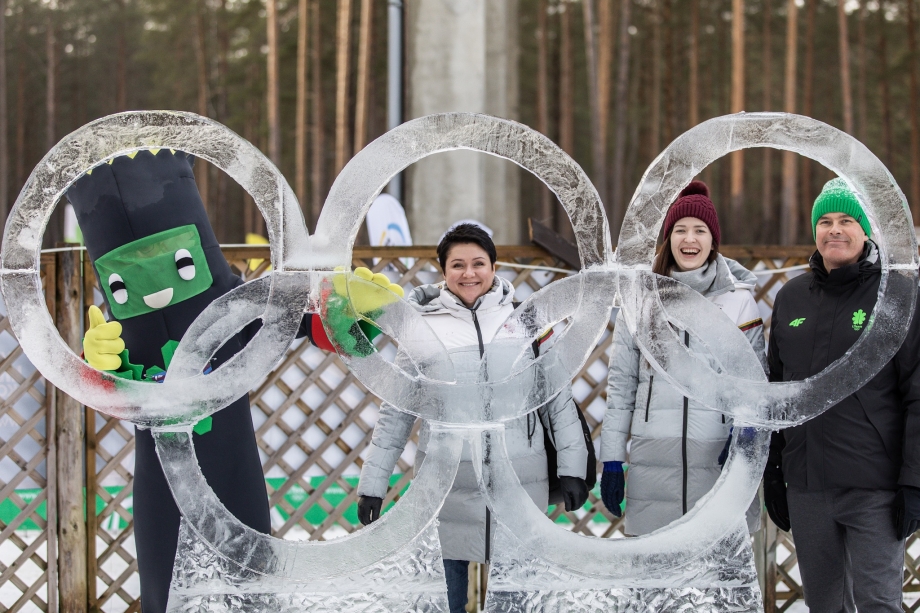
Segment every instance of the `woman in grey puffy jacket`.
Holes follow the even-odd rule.
[[[652,367],[643,356],[625,325],[615,327],[608,377],[607,410],[603,421],[600,458],[604,465],[601,488],[603,502],[614,515],[620,516],[626,488],[626,534],[636,536],[646,534],[663,527],[682,516],[713,487],[724,463],[731,431],[731,420],[722,414],[702,408],[664,380],[656,376]],[[716,304],[746,335],[761,361],[765,362],[763,325],[753,293],[757,278],[738,263],[719,254],[720,228],[707,186],[702,181],[692,181],[682,192],[669,211],[664,224],[665,241],[655,261],[654,273],[671,277],[689,286]],[[694,356],[708,361],[715,371],[720,367],[700,341],[685,331],[678,332]],[[759,526],[759,501],[755,500],[748,512],[748,526],[752,531]],[[628,475],[624,474],[623,464],[628,461]]]
[[[495,274],[496,251],[491,239],[480,227],[470,224],[462,224],[447,232],[438,247],[438,258],[446,280],[442,283],[417,287],[407,299],[422,315],[449,352],[458,380],[477,376],[485,344],[489,343],[513,310],[513,285]],[[447,582],[450,613],[464,612],[467,598],[469,560],[483,562],[489,559],[489,536],[494,530],[488,509],[479,489],[469,450],[465,447],[454,483],[439,514],[439,534]],[[410,436],[416,417],[385,404],[381,410],[362,469],[358,488],[360,521],[366,525],[379,517],[391,474]],[[588,453],[571,390],[566,389],[540,411],[551,426],[557,452],[557,468],[567,511],[580,508],[588,496],[584,479]],[[548,497],[547,463],[541,419],[534,412],[505,424],[505,439],[508,453],[520,482],[538,507],[546,509]],[[425,456],[428,436],[428,424],[422,423],[415,466],[420,466]]]

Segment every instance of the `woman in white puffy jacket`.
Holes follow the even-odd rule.
[[[607,410],[603,421],[600,458],[604,465],[601,488],[603,502],[612,513],[620,517],[625,488],[626,508],[625,533],[637,536],[657,530],[682,516],[711,489],[718,478],[725,460],[732,421],[720,413],[700,407],[655,373],[623,323],[618,322],[615,329],[608,377]],[[682,192],[669,211],[664,224],[665,241],[655,261],[654,272],[681,281],[712,301],[744,332],[761,361],[765,361],[763,325],[753,293],[757,278],[738,263],[719,254],[720,230],[717,216],[706,185],[700,181],[692,181]],[[700,341],[685,331],[678,331],[693,355],[708,361],[715,371],[720,367]],[[759,526],[759,501],[755,500],[748,512],[748,526],[752,531]],[[628,461],[628,475],[624,474],[623,465]]]
[[[514,289],[510,282],[495,275],[496,250],[489,235],[473,224],[461,224],[449,231],[438,246],[438,257],[445,279],[442,283],[417,287],[407,299],[422,315],[449,352],[458,381],[476,379],[484,349],[513,310]],[[464,449],[455,481],[439,514],[439,534],[447,581],[450,612],[464,612],[467,598],[469,560],[483,562],[489,559],[489,534],[494,532],[493,522],[480,491],[468,449]],[[416,418],[385,404],[381,410],[362,469],[358,488],[360,521],[365,525],[378,518],[391,475],[409,437]],[[566,389],[540,411],[549,419],[557,451],[557,469],[567,511],[580,508],[588,496],[584,479],[588,453],[580,422],[570,389]],[[534,412],[505,424],[505,442],[515,471],[522,485],[539,508],[546,509],[548,496],[547,462],[541,420]],[[428,434],[427,424],[422,424],[415,466],[422,464],[426,450]]]

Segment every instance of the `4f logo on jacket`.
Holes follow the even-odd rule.
[[[860,309],[853,313],[852,319],[853,329],[857,331],[861,330],[866,320],[866,313],[861,309]]]
[[[792,327],[797,327],[801,325],[805,320],[807,318],[801,317],[803,318],[798,318],[791,321],[790,321],[789,325]]]

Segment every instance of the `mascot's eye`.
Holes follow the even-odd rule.
[[[195,267],[193,259],[189,251],[185,249],[179,249],[175,255],[175,259],[178,272],[181,278],[188,281],[193,279],[195,276]]]
[[[119,304],[125,304],[128,299],[128,294],[126,286],[121,276],[114,273],[109,276],[108,281],[111,293],[115,301]]]

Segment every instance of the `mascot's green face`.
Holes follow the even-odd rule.
[[[131,242],[105,254],[96,260],[95,265],[112,314],[116,319],[125,319],[155,311],[191,298],[203,292],[211,286],[213,281],[201,243],[199,234],[195,225],[188,225],[165,231]]]

